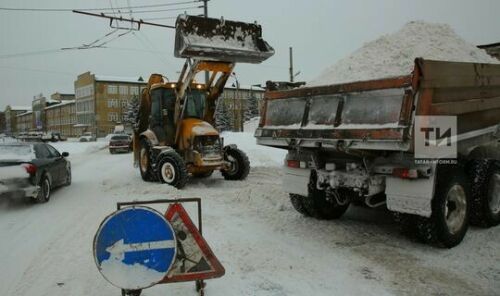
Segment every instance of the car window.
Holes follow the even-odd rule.
[[[53,157],[60,157],[61,155],[55,148],[50,145],[47,144],[45,145],[49,151],[50,155]]]
[[[129,136],[114,136],[110,139],[113,140],[119,140],[123,141],[125,140],[129,140]]]
[[[45,145],[39,144],[40,145],[35,145],[35,149],[36,157],[39,158],[50,158],[51,156],[50,152],[49,151]]]
[[[0,145],[0,160],[6,160],[23,159],[29,160],[33,158],[34,156],[31,149],[31,146],[27,145]]]

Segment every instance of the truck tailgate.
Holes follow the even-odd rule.
[[[294,142],[303,146],[336,145],[338,141],[349,142],[350,147],[371,149],[382,149],[405,150],[409,148],[405,143],[410,125],[411,111],[413,96],[411,85],[411,76],[397,78],[312,88],[302,88],[290,91],[276,92],[267,93],[261,125],[256,131],[255,135],[259,144],[274,146],[288,146]],[[378,145],[372,145],[376,141]]]

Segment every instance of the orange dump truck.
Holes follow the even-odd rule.
[[[413,71],[406,76],[384,79],[315,87],[280,88],[278,84],[269,83],[263,106],[261,122],[255,133],[258,144],[289,150],[285,162],[284,186],[295,209],[304,215],[324,219],[334,219],[342,216],[352,202],[372,208],[386,207],[395,214],[403,225],[425,241],[434,242],[446,247],[453,247],[461,242],[470,223],[489,227],[500,223],[500,65],[436,61],[416,59]]]

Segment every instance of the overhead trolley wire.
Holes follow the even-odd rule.
[[[21,11],[42,12],[70,12],[74,10],[93,11],[110,11],[124,9],[130,9],[128,10],[147,8],[161,7],[174,6],[187,4],[197,3],[201,1],[195,0],[189,1],[181,1],[177,2],[160,4],[144,5],[137,6],[117,7],[111,8],[107,7],[99,8],[22,8],[4,7],[0,7],[0,11]]]

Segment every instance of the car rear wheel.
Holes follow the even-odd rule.
[[[50,201],[51,187],[50,181],[47,176],[43,176],[40,181],[39,183],[40,189],[36,198],[36,201],[39,203],[44,203]]]
[[[72,181],[72,177],[71,168],[68,168],[67,171],[66,180],[64,186],[68,186],[71,185]]]

